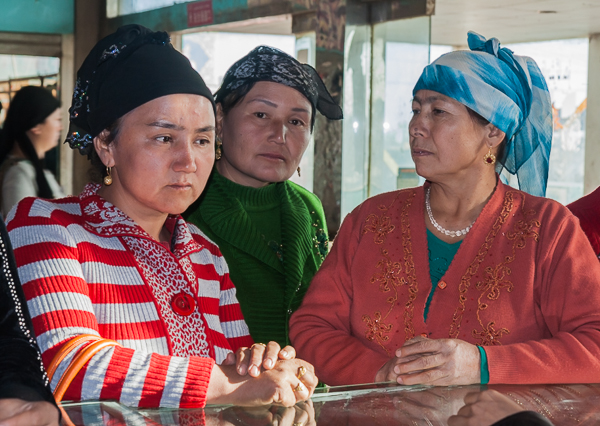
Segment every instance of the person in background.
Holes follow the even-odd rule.
[[[111,345],[94,354],[74,378],[63,397],[70,400],[116,400],[128,406],[199,408],[206,404],[263,405],[276,402],[288,406],[309,398],[318,382],[310,364],[294,358],[294,349],[273,343],[253,345],[241,312],[225,261],[218,248],[196,226],[186,223],[181,216],[203,190],[214,163],[215,111],[214,98],[186,57],[172,47],[166,32],[155,32],[138,25],[126,25],[98,42],[88,55],[77,74],[67,141],[71,147],[91,157],[92,164],[105,174],[101,184],[88,184],[79,196],[53,200],[26,197],[10,213],[7,222],[22,283],[46,367],[70,342],[78,349],[90,344],[78,339],[87,335],[111,340]],[[54,391],[71,358],[61,360],[50,383]],[[256,368],[246,369],[250,360]]]
[[[2,265],[0,276],[0,423],[4,426],[22,425],[35,426],[58,426],[59,412],[53,397],[43,365],[42,360],[19,279],[10,241],[3,221],[0,219],[0,261]]]
[[[49,199],[64,197],[64,193],[51,171],[44,169],[44,159],[46,152],[57,146],[62,128],[61,119],[60,103],[46,88],[34,86],[25,86],[17,92],[11,102],[7,112],[2,134],[0,138],[0,195],[2,215],[6,217],[11,208],[25,197],[34,196]]]
[[[579,218],[579,222],[599,260],[600,260],[600,186],[591,193],[571,203],[567,206],[575,216]]]
[[[422,384],[439,386],[487,383],[599,383],[600,375],[600,266],[575,217],[562,205],[545,197],[552,132],[551,101],[543,75],[533,59],[514,55],[494,38],[488,40],[470,31],[467,41],[471,50],[446,53],[424,69],[413,90],[413,116],[409,124],[411,154],[418,174],[427,180],[423,187],[390,192],[368,199],[347,216],[328,257],[313,280],[303,303],[291,319],[291,339],[301,357],[313,363],[321,380],[330,385],[393,381],[406,385]],[[504,167],[517,177],[521,191],[503,184],[498,173]]]
[[[299,163],[310,141],[317,111],[330,119],[342,119],[342,111],[332,98],[314,68],[277,49],[261,45],[232,65],[215,95],[217,107],[217,162],[204,194],[186,213],[187,220],[196,225],[218,245],[229,265],[231,279],[235,284],[241,308],[253,339],[258,342],[275,341],[282,346],[289,344],[289,317],[299,306],[312,278],[320,266],[328,250],[328,237],[324,213],[320,200],[312,193],[289,180],[294,173],[300,173]]]

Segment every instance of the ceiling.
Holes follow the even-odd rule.
[[[496,37],[504,44],[537,41],[587,37],[591,34],[600,33],[600,0],[435,0],[435,14],[432,18],[431,31],[431,43],[458,46],[466,46],[467,31],[472,30],[481,34],[487,38]],[[540,13],[540,11],[552,11],[557,13]]]

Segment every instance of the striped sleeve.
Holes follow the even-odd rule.
[[[199,264],[212,265],[214,269],[219,277],[220,289],[219,296],[219,309],[218,314],[222,331],[234,353],[238,348],[251,346],[254,342],[250,335],[249,329],[245,321],[236,296],[236,289],[229,276],[229,269],[226,261],[216,244],[209,239],[201,230],[194,225],[188,223],[188,226],[196,241],[204,247],[194,258],[195,262]]]
[[[21,202],[8,226],[10,238],[14,241],[16,261],[45,366],[47,367],[58,350],[64,343],[80,334],[90,334],[101,335],[96,310],[98,306],[93,304],[88,284],[85,279],[85,266],[81,260],[79,237],[73,235],[69,226],[81,219],[79,215],[55,208],[60,201],[40,203],[39,199],[35,200],[36,214],[30,214],[34,200],[30,198]],[[130,406],[147,407],[203,407],[206,402],[206,394],[214,361],[210,358],[169,356],[122,347],[111,347],[98,352],[79,373],[63,398],[71,400],[113,399]],[[52,390],[72,359],[72,355],[61,363],[51,383]],[[95,253],[107,253],[100,246],[96,246]],[[46,203],[48,212],[43,212]]]

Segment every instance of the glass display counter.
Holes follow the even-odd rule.
[[[255,426],[274,425],[282,426],[337,425],[413,425],[417,426],[446,425],[449,417],[457,412],[464,404],[463,400],[466,394],[486,389],[494,389],[510,397],[525,409],[536,411],[548,418],[556,425],[600,425],[600,384],[588,385],[537,385],[519,386],[515,385],[442,387],[400,386],[393,384],[373,384],[319,389],[309,402],[299,404],[292,408],[272,406],[250,408],[234,406],[208,406],[204,409],[135,409],[113,402],[64,403],[64,407],[74,425],[108,425],[112,426],[129,425],[151,426],[158,425]]]

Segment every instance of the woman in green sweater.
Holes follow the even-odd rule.
[[[299,306],[311,280],[327,252],[327,229],[321,202],[314,194],[288,180],[296,171],[310,140],[317,110],[330,119],[342,119],[342,110],[331,97],[314,68],[299,62],[285,53],[267,46],[260,46],[234,64],[227,72],[220,88],[215,95],[217,106],[217,162],[203,195],[188,211],[187,220],[197,225],[207,236],[218,244],[230,268],[230,276],[236,287],[238,299],[253,339],[258,342],[276,341],[283,347],[289,344],[288,331],[289,317]]]

